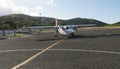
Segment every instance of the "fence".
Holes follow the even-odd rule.
[[[14,30],[0,30],[0,37],[12,37],[16,36],[16,31]]]

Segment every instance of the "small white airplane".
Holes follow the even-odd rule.
[[[74,25],[69,25],[63,26],[59,26],[58,21],[59,20],[55,19],[55,24],[57,25],[53,26],[41,26],[29,27],[29,29],[55,29],[55,34],[54,35],[56,38],[58,34],[62,35],[63,36],[67,36],[74,37],[75,32],[79,31],[76,29],[79,27],[87,27],[96,26],[96,24],[88,24]]]

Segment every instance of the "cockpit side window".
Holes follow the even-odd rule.
[[[69,27],[66,27],[66,29],[69,29]]]
[[[63,30],[66,30],[64,29],[66,28],[62,27]]]

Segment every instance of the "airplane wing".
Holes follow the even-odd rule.
[[[80,24],[78,25],[68,25],[66,26],[71,26],[79,28],[80,27],[93,27],[98,25],[96,24]]]
[[[31,27],[24,27],[27,29],[53,29],[57,27],[55,26],[35,26]],[[78,25],[66,25],[62,26],[64,25],[60,26],[61,27],[68,26],[81,27],[93,27],[98,25],[96,24],[80,24]]]
[[[96,26],[98,25],[94,24],[85,24],[73,25],[69,25],[59,26],[57,19],[55,19],[55,26],[40,26],[26,27],[22,29],[29,29],[31,32],[34,31],[46,29],[54,29],[55,33],[55,37],[59,32],[60,34],[60,30],[58,29],[61,29],[65,31],[65,30],[72,29],[75,31],[77,31],[77,28],[82,27],[90,27],[93,26],[91,27]]]
[[[23,27],[26,29],[54,29],[56,27],[54,26],[34,26],[30,27]]]

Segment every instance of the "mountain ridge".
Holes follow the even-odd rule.
[[[33,26],[49,26],[54,25],[55,21],[55,18],[49,17],[39,17],[31,16],[23,14],[10,14],[8,15],[0,16],[0,25],[4,24],[8,22],[8,23],[12,23],[16,25],[18,29],[19,28],[23,26],[28,26],[26,27]],[[58,19],[59,24],[62,25],[72,25],[87,24],[97,24],[97,26],[103,26],[108,24],[106,23],[98,20],[92,19],[91,19],[76,17],[78,18],[67,19],[69,20]]]

